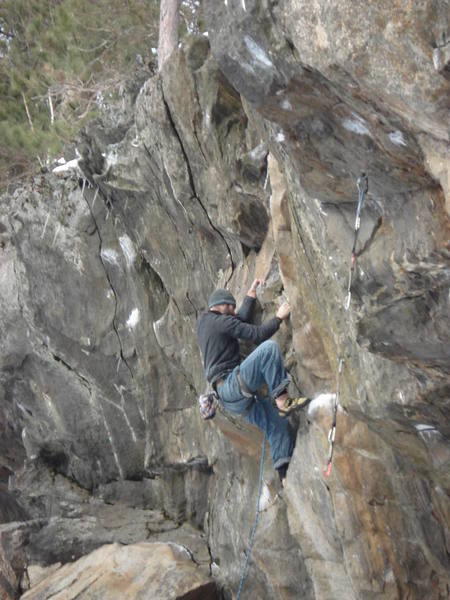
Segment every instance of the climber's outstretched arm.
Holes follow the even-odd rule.
[[[241,321],[247,323],[251,322],[252,316],[253,314],[254,300],[256,297],[256,291],[257,287],[264,284],[264,279],[255,279],[252,284],[239,310],[236,314],[236,317]]]

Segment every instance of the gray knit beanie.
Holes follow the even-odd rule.
[[[216,289],[210,296],[208,302],[208,310],[214,306],[222,304],[230,304],[236,306],[236,301],[233,295],[228,290],[224,289]]]

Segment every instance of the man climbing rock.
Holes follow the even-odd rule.
[[[266,432],[270,447],[274,466],[283,482],[294,447],[294,436],[286,417],[292,410],[305,406],[309,400],[305,398],[289,399],[287,391],[290,380],[286,372],[279,346],[269,338],[277,332],[281,324],[290,314],[290,305],[286,302],[279,307],[275,317],[259,325],[250,324],[256,297],[256,289],[263,281],[256,278],[247,294],[239,311],[235,313],[236,301],[232,294],[226,289],[218,289],[211,294],[208,303],[208,311],[201,315],[197,323],[197,335],[203,358],[206,378],[216,390],[222,405],[229,413],[239,414]],[[240,362],[239,339],[249,341],[259,345],[246,359]],[[263,397],[256,392],[266,382],[270,400]]]

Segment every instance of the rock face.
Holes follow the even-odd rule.
[[[142,542],[137,544],[122,546],[115,544],[103,547],[71,564],[64,565],[46,577],[21,597],[29,600],[47,598],[59,598],[73,599],[82,597],[86,599],[102,598],[107,599],[133,598],[146,599],[160,598],[169,600],[182,598],[212,600],[217,597],[214,591],[214,583],[199,575],[186,549],[173,544],[151,543]]]
[[[194,322],[213,288],[227,285],[241,301],[254,277],[265,277],[257,320],[273,314],[281,294],[292,304],[291,322],[276,334],[297,389],[314,396],[335,390],[338,359],[344,358],[333,472],[328,480],[321,475],[328,453],[327,433],[331,423],[331,401],[322,395],[297,422],[297,442],[284,491],[280,494],[270,461],[265,461],[262,512],[244,591],[247,597],[331,599],[443,599],[449,595],[449,363],[449,82],[446,55],[449,10],[442,1],[411,4],[296,2],[214,1],[204,4],[210,44],[205,37],[188,39],[157,76],[141,74],[81,137],[78,170],[59,179],[49,174],[3,198],[0,208],[1,436],[2,485],[0,534],[3,596],[13,597],[26,566],[73,562],[105,544],[118,542],[124,561],[136,542],[157,540],[182,543],[226,598],[236,592],[255,509],[261,436],[257,430],[220,412],[213,423],[204,424],[197,413],[196,397],[205,387]],[[369,191],[362,208],[350,309],[344,310],[357,199],[356,178],[364,171],[369,175]]]

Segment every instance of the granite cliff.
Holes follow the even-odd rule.
[[[222,412],[208,425],[199,418],[195,399],[205,386],[194,326],[212,288],[225,285],[241,300],[254,277],[265,277],[257,319],[272,316],[282,295],[292,303],[291,320],[276,334],[297,389],[312,396],[335,391],[338,360],[343,357],[334,467],[329,479],[321,474],[327,458],[332,403],[316,401],[294,424],[298,427],[296,448],[284,491],[280,491],[269,459],[265,466],[261,517],[243,597],[330,599],[441,599],[449,597],[450,506],[449,345],[449,2],[395,3],[215,0],[204,4],[208,36],[187,38],[157,76],[142,70],[77,141],[79,156],[74,169],[41,175],[2,198],[0,209],[1,383],[0,586],[4,597],[46,598],[64,590],[66,598],[143,597],[131,564],[145,565],[148,597],[230,598],[236,592],[255,509],[261,436],[258,431]],[[369,175],[369,191],[363,205],[350,309],[344,308],[358,192],[355,182],[362,171]],[[127,574],[108,588],[108,568]],[[158,579],[163,570],[183,574],[182,581]]]

